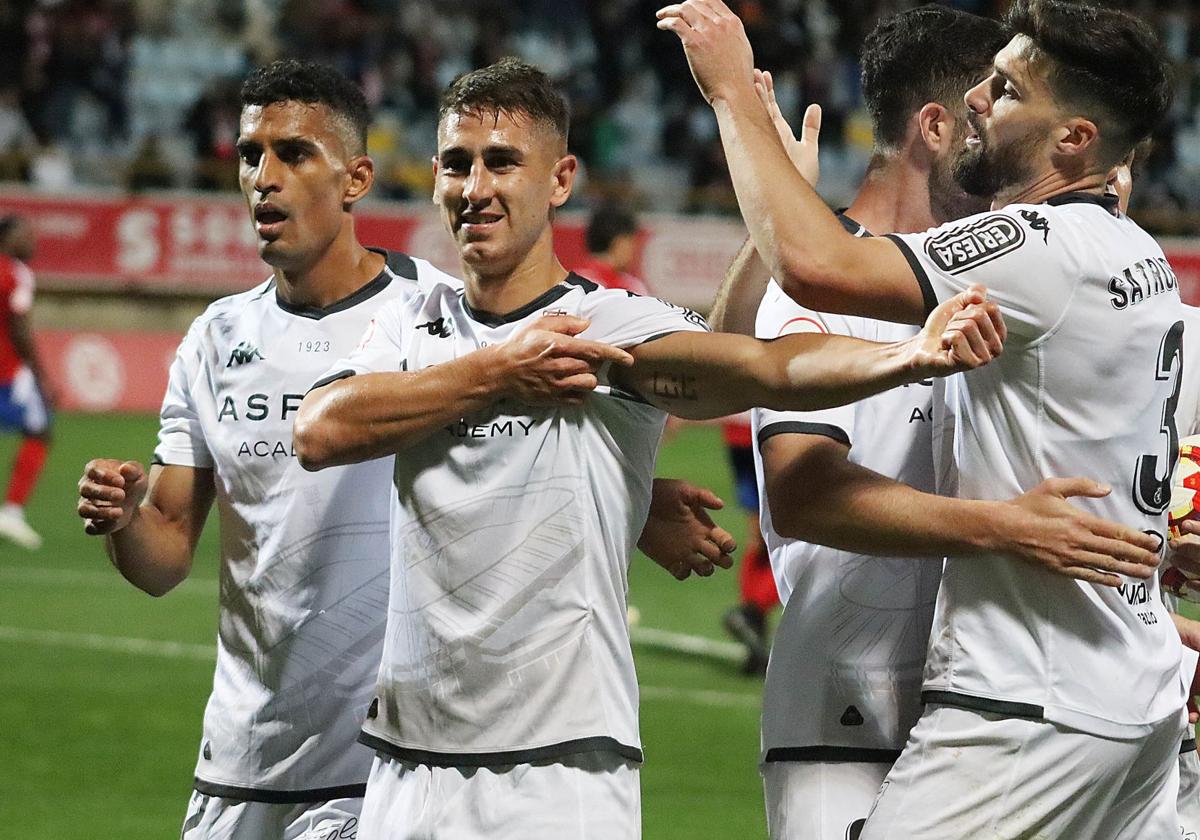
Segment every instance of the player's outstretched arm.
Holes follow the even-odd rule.
[[[602,364],[631,365],[633,357],[617,347],[576,337],[589,325],[588,320],[571,316],[548,316],[537,320],[510,340],[474,351],[460,358],[413,372],[366,373],[335,380],[314,389],[304,398],[294,426],[294,443],[297,456],[304,469],[315,470],[387,456],[416,444],[444,426],[507,397],[530,404],[579,404],[597,385],[596,371]]]
[[[88,463],[79,484],[78,515],[85,520],[85,531],[90,535],[104,535],[109,558],[124,577],[140,589],[154,596],[164,595],[185,579],[190,571],[195,548],[215,495],[213,470],[181,466],[153,466],[148,475],[140,462],[96,459]]]
[[[917,324],[927,314],[919,284],[900,249],[887,239],[855,238],[844,229],[791,162],[770,115],[756,91],[752,51],[740,21],[721,0],[688,0],[659,9],[657,27],[678,35],[699,88],[715,112],[739,206],[756,248],[777,281],[799,304],[818,311],[856,315]]]
[[[1121,575],[1148,579],[1159,563],[1156,537],[1086,514],[1066,500],[1073,496],[1103,497],[1109,490],[1087,479],[1051,479],[1021,497],[1007,501],[978,501],[944,497],[919,491],[847,460],[849,447],[826,436],[787,434],[770,437],[762,443],[763,468],[772,521],[779,535],[862,554],[935,557],[989,553],[1010,554],[1064,576],[1115,587],[1121,584]]]
[[[1006,333],[1002,318],[980,287],[973,287],[937,307],[918,336],[902,342],[877,343],[840,335],[795,334],[765,341],[723,333],[676,333],[632,348],[634,366],[613,374],[621,386],[675,415],[690,419],[709,419],[759,407],[783,410],[812,410],[851,403],[893,387],[978,367],[1000,354]]]
[[[694,573],[700,576],[711,576],[717,567],[728,569],[732,566],[732,553],[737,547],[731,535],[713,522],[707,511],[722,509],[724,502],[711,491],[677,479],[655,479],[648,517],[638,541],[638,548],[655,562],[679,580],[684,580]]]

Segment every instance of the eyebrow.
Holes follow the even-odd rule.
[[[273,139],[268,145],[274,148],[295,148],[310,151],[316,151],[319,147],[314,141],[302,136]],[[249,148],[263,148],[263,143],[258,140],[239,138],[234,146],[239,151]]]
[[[523,159],[524,155],[520,149],[514,146],[506,144],[489,144],[483,148],[482,153],[485,156],[489,155],[504,154],[510,155],[517,159]],[[438,157],[442,158],[455,155],[472,155],[464,146],[452,146],[438,152]]]

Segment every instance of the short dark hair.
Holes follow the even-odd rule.
[[[928,4],[891,15],[881,20],[865,38],[861,55],[861,81],[864,100],[871,117],[876,145],[880,147],[897,147],[902,143],[910,117],[926,103],[934,102],[957,111],[965,93],[987,75],[994,56],[1007,41],[1004,28],[999,22],[942,6]]]
[[[609,250],[613,242],[618,236],[634,234],[639,229],[635,214],[629,209],[615,205],[603,205],[594,211],[585,230],[585,241],[588,251],[593,254],[603,253]]]
[[[565,99],[548,75],[533,65],[512,57],[505,57],[494,64],[460,75],[444,91],[439,104],[439,122],[450,114],[491,115],[505,114],[512,119],[522,115],[553,130],[565,143],[569,133],[569,109]]]
[[[362,91],[356,84],[331,66],[315,62],[292,59],[281,59],[253,71],[242,84],[240,95],[241,105],[267,105],[291,101],[324,105],[337,117],[344,120],[359,148],[356,152],[365,154],[370,120],[370,111]]]
[[[1005,20],[1012,33],[1027,36],[1034,45],[1033,63],[1046,62],[1046,79],[1056,100],[1079,109],[1101,129],[1101,164],[1114,165],[1158,126],[1169,110],[1173,95],[1171,75],[1165,52],[1151,26],[1127,12],[1060,0],[1016,0]]]

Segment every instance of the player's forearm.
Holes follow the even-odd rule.
[[[740,209],[755,247],[770,272],[794,300],[821,311],[839,311],[830,308],[831,290],[824,287],[829,281],[839,279],[842,256],[840,245],[853,244],[854,238],[848,234],[790,160],[766,111],[748,86],[744,93],[713,102],[730,173]]]
[[[315,470],[388,456],[417,443],[448,424],[492,404],[504,395],[503,383],[491,364],[487,348],[445,363],[414,372],[375,373],[352,376],[315,389],[303,399],[294,428],[294,443],[297,456],[304,469]]]
[[[145,504],[137,508],[126,527],[105,537],[106,549],[110,560],[125,579],[148,594],[157,597],[164,595],[186,579],[190,571],[194,547],[186,531],[173,525],[153,505]]]
[[[14,316],[10,322],[11,337],[14,349],[21,360],[33,373],[39,383],[44,383],[44,374],[27,316]]]
[[[719,332],[728,332],[754,337],[757,313],[770,279],[770,272],[756,250],[753,240],[748,238],[743,244],[728,269],[714,300],[708,320],[713,329]]]
[[[940,558],[948,554],[969,555],[1001,548],[995,525],[999,503],[949,498],[922,492],[846,460],[845,455],[825,452],[799,460],[783,482],[768,473],[768,496],[774,528],[782,536],[861,554]],[[772,494],[772,484],[779,488]]]
[[[690,334],[666,337],[634,349],[637,362],[630,370],[620,372],[620,381],[651,403],[681,418],[700,420],[720,417],[758,407],[780,410],[814,410],[847,404],[903,384],[919,381],[931,374],[914,364],[910,342],[883,344],[837,335],[797,334],[766,341],[729,334]]]

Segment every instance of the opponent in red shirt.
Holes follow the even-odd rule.
[[[642,295],[652,294],[642,279],[628,272],[636,257],[638,223],[635,215],[630,211],[615,205],[604,205],[595,210],[590,219],[585,234],[585,241],[590,257],[583,263],[573,266],[571,270],[607,288],[622,289]]]
[[[29,317],[34,295],[34,276],[26,261],[32,259],[35,241],[32,228],[25,218],[13,214],[0,217],[0,427],[19,431],[24,438],[15,457],[4,506],[0,510],[0,537],[30,550],[40,548],[43,539],[25,522],[24,507],[42,471],[48,449],[51,420],[50,405],[46,396],[45,379],[34,345]]]

